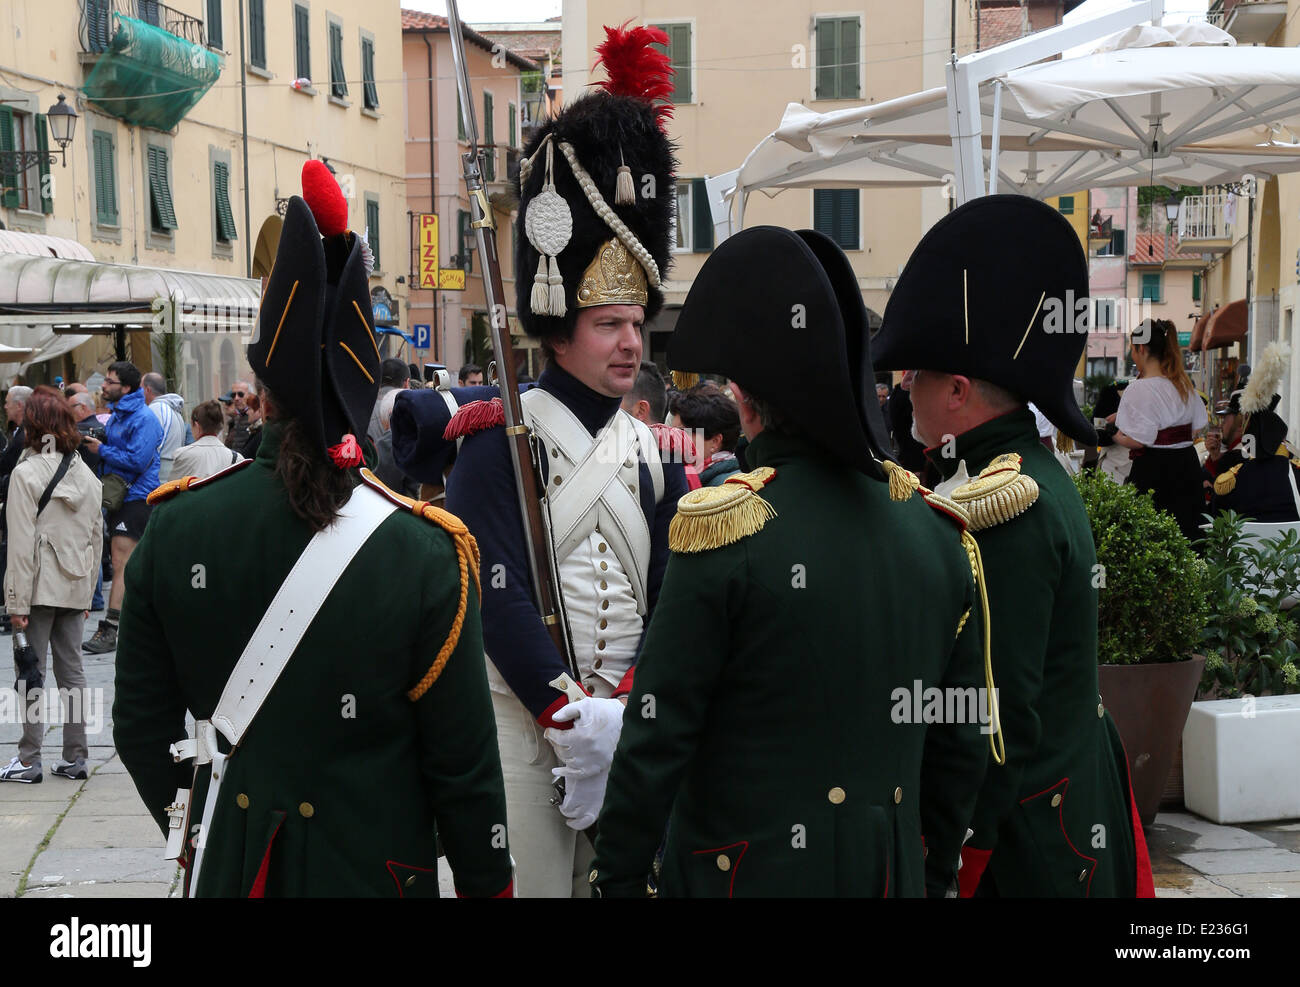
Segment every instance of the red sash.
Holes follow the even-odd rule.
[[[1131,449],[1129,453],[1129,459],[1135,459],[1142,455],[1148,448],[1155,448],[1168,446],[1177,443],[1193,441],[1192,426],[1188,423],[1162,429],[1158,431],[1154,441],[1148,446],[1141,449]]]

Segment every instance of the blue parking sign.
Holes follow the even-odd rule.
[[[431,328],[430,324],[415,324],[413,327],[414,343],[414,348],[422,350],[430,348]]]

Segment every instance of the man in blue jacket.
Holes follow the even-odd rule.
[[[132,552],[142,536],[151,510],[146,498],[159,484],[161,425],[147,406],[144,394],[140,389],[141,373],[131,362],[120,360],[109,367],[103,384],[105,397],[113,410],[108,422],[104,442],[88,437],[84,445],[101,458],[101,476],[118,475],[128,486],[121,508],[107,515],[113,571],[107,615],[83,650],[93,655],[116,650],[118,625],[124,589],[125,568]]]

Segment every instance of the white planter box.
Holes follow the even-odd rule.
[[[1183,733],[1184,799],[1188,809],[1219,824],[1300,818],[1300,769],[1295,761],[1300,747],[1300,695],[1193,702]]]

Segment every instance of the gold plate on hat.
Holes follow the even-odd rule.
[[[616,236],[603,244],[583,274],[577,293],[577,308],[584,308],[611,304],[646,305],[648,300],[648,286],[645,270]]]

